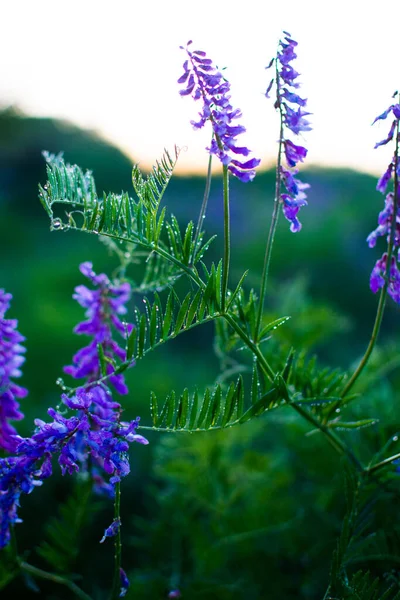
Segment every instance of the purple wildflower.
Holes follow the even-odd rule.
[[[106,539],[108,537],[114,537],[118,532],[121,526],[121,522],[119,518],[118,519],[114,519],[110,526],[106,529],[102,538],[99,543],[103,543]]]
[[[168,594],[168,598],[181,598],[182,595],[179,589],[172,589]]]
[[[120,570],[120,585],[121,585],[119,597],[124,597],[129,589],[129,584],[130,586],[129,580],[125,572],[121,567]]]
[[[384,209],[379,214],[377,228],[368,236],[367,241],[370,248],[375,247],[378,237],[385,236],[388,244],[388,249],[376,263],[372,271],[370,281],[370,288],[375,293],[384,286],[387,280],[387,291],[394,301],[400,304],[400,273],[398,265],[400,250],[400,209],[399,205],[400,191],[399,179],[400,175],[399,139],[395,139],[396,151],[392,160],[383,174],[378,181],[376,189],[386,196]],[[375,148],[387,144],[395,135],[399,137],[400,104],[393,104],[374,120],[373,124],[380,120],[385,120],[392,113],[395,118],[392,123],[387,137],[376,144]],[[393,176],[394,180],[393,191],[386,194],[387,188]],[[390,265],[388,265],[388,255],[390,255]]]
[[[80,270],[98,289],[92,290],[83,285],[77,286],[73,296],[86,311],[87,320],[77,325],[74,330],[76,334],[85,334],[93,337],[89,344],[77,352],[73,358],[73,364],[64,368],[66,373],[77,379],[84,378],[89,382],[98,380],[102,376],[98,350],[98,345],[101,345],[107,364],[107,374],[110,375],[115,369],[113,363],[116,359],[125,360],[127,354],[112,338],[112,329],[116,329],[121,336],[126,336],[132,329],[132,325],[124,325],[118,317],[127,313],[125,304],[130,299],[131,291],[129,283],[123,283],[119,285],[113,285],[105,274],[96,275],[92,268],[92,263],[86,262],[80,265]],[[119,394],[126,394],[128,391],[122,374],[109,376],[109,380]],[[99,391],[99,404],[105,401]]]
[[[148,440],[136,433],[140,418],[126,422],[121,419],[122,409],[120,404],[113,401],[111,393],[104,381],[98,384],[98,379],[102,376],[97,346],[101,345],[105,357],[111,361],[116,357],[121,359],[125,358],[125,352],[113,341],[111,324],[122,334],[131,330],[131,326],[124,327],[117,316],[126,313],[125,303],[130,297],[130,284],[112,285],[106,275],[95,275],[91,263],[82,263],[81,270],[98,289],[90,290],[84,286],[77,286],[75,297],[81,305],[85,307],[88,320],[78,325],[75,331],[93,336],[93,341],[74,356],[74,364],[65,370],[75,377],[86,377],[86,385],[77,389],[73,395],[61,394],[62,410],[49,408],[50,423],[35,418],[35,431],[30,438],[13,437],[13,456],[0,460],[0,547],[4,547],[10,539],[10,527],[19,522],[17,510],[21,493],[29,493],[52,473],[52,458],[56,456],[63,475],[82,471],[91,471],[96,490],[106,492],[112,496],[117,483],[130,472],[128,451],[130,442],[148,444]],[[111,364],[109,380],[118,392],[127,393],[127,389],[122,375],[112,375],[114,368]],[[116,521],[105,531],[105,538],[116,528]],[[9,375],[16,376],[13,370]]]
[[[306,158],[307,150],[304,146],[294,144],[287,134],[299,135],[312,129],[306,117],[311,114],[305,110],[307,100],[299,96],[296,90],[301,86],[297,81],[299,74],[290,63],[297,58],[296,49],[298,44],[288,32],[283,32],[284,36],[280,41],[276,58],[271,60],[266,69],[270,68],[275,61],[276,75],[269,84],[265,95],[268,99],[274,82],[276,82],[276,98],[275,107],[280,111],[282,136],[279,141],[281,149],[283,147],[288,168],[281,166],[279,176],[287,192],[280,195],[284,216],[292,223],[290,228],[293,233],[301,230],[301,224],[297,216],[301,207],[307,204],[305,200],[306,196],[304,192],[309,186],[293,176],[299,171],[295,167]]]
[[[73,397],[62,395],[63,413],[67,409],[77,412],[71,416],[66,416],[54,408],[47,409],[52,421],[48,423],[39,419],[35,420],[36,430],[30,438],[16,437],[17,444],[14,456],[0,460],[0,548],[8,543],[10,535],[10,526],[18,522],[17,510],[21,493],[29,493],[52,473],[52,457],[57,455],[62,474],[72,474],[81,470],[87,470],[88,462],[93,462],[110,477],[108,486],[113,490],[116,483],[130,472],[128,452],[129,444],[133,442],[148,444],[147,440],[136,432],[139,425],[139,418],[129,422],[122,421],[120,412],[115,412],[106,419],[101,419],[96,413],[96,400],[91,391],[79,388]]]
[[[211,145],[207,149],[210,154],[215,154],[220,160],[223,165],[227,165],[230,172],[243,182],[251,181],[255,176],[255,169],[261,161],[255,158],[245,161],[236,159],[233,155],[248,157],[251,151],[246,147],[241,147],[237,145],[236,137],[246,131],[244,126],[232,124],[234,120],[242,116],[241,109],[234,109],[230,102],[230,84],[216,68],[204,51],[188,49],[193,41],[189,41],[185,47],[180,48],[186,51],[188,58],[183,64],[184,74],[178,79],[178,83],[185,84],[185,88],[179,92],[183,96],[191,95],[194,100],[202,100],[203,106],[199,121],[191,121],[194,128],[199,129],[203,127],[207,121],[211,121],[214,135]]]
[[[19,344],[26,339],[17,331],[18,322],[14,319],[5,319],[4,315],[9,308],[12,295],[7,293],[2,289],[0,289],[0,447],[9,452],[13,452],[15,448],[15,440],[16,430],[9,423],[10,420],[21,420],[24,416],[19,410],[19,404],[15,398],[24,398],[28,393],[26,389],[15,384],[11,379],[20,377],[22,373],[19,368],[26,359],[21,355],[25,352],[25,348]]]

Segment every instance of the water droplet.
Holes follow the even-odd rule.
[[[399,438],[397,437],[399,436],[395,436],[391,439],[393,439],[393,442],[397,442]]]
[[[62,227],[62,223],[61,219],[57,218],[52,221],[52,228],[55,229],[61,229]]]
[[[341,411],[340,407],[339,409],[338,407],[335,411],[336,413],[340,413]]]
[[[127,259],[131,258],[130,257],[130,253],[129,252],[125,252],[124,257]]]

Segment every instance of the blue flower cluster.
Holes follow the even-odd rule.
[[[62,394],[60,408],[47,410],[52,421],[35,420],[36,430],[30,438],[23,438],[15,434],[12,455],[0,460],[0,548],[8,544],[10,537],[10,527],[19,521],[17,510],[22,492],[28,494],[52,474],[52,458],[57,457],[62,473],[88,472],[93,478],[95,489],[113,495],[115,484],[128,474],[130,470],[128,454],[129,444],[133,442],[149,443],[144,437],[136,433],[140,418],[127,422],[122,420],[122,406],[112,399],[111,391],[104,381],[99,381],[102,375],[100,353],[107,362],[108,380],[119,393],[126,394],[128,390],[122,374],[111,375],[115,369],[115,357],[125,360],[125,353],[112,338],[112,326],[123,335],[133,327],[125,327],[117,316],[126,313],[125,303],[129,300],[131,291],[129,284],[113,285],[105,275],[97,275],[93,272],[91,263],[83,263],[80,269],[98,289],[91,290],[84,286],[77,286],[74,297],[86,308],[87,319],[75,328],[76,333],[85,333],[93,337],[92,341],[74,356],[74,364],[64,370],[76,378],[85,377],[85,383],[72,394]],[[106,537],[117,530],[115,526],[110,528]]]
[[[180,48],[186,51],[188,57],[183,66],[184,72],[177,82],[181,84],[185,84],[185,88],[180,91],[180,95],[185,96],[191,95],[194,100],[201,100],[203,104],[202,110],[199,114],[200,120],[191,122],[194,128],[199,129],[203,127],[207,121],[211,122],[214,135],[210,146],[207,150],[218,157],[222,164],[228,166],[228,170],[239,179],[244,182],[253,180],[256,173],[254,169],[259,165],[260,159],[252,158],[246,161],[238,160],[235,156],[249,156],[250,150],[246,147],[237,145],[236,137],[246,131],[245,127],[241,125],[234,125],[233,121],[243,115],[240,109],[234,109],[230,102],[230,84],[215,67],[204,51],[189,49],[193,41],[189,41],[185,47]]]
[[[302,225],[298,219],[298,213],[301,207],[307,204],[305,190],[309,188],[309,184],[304,183],[294,176],[298,174],[297,164],[304,161],[308,151],[304,146],[295,144],[287,135],[288,131],[297,136],[304,132],[312,130],[310,124],[306,117],[311,114],[305,110],[307,100],[300,97],[296,92],[300,85],[297,81],[299,74],[290,63],[297,57],[295,49],[298,44],[288,32],[284,32],[284,39],[280,40],[276,58],[272,59],[266,69],[271,68],[275,63],[276,75],[271,80],[267,88],[265,95],[268,99],[274,83],[276,81],[276,96],[275,107],[280,110],[281,120],[281,133],[279,142],[281,147],[283,146],[285,156],[288,167],[280,166],[280,175],[287,192],[280,195],[284,215],[291,224],[291,232],[299,232]]]
[[[376,190],[385,195],[385,207],[379,214],[377,228],[368,236],[367,241],[370,248],[375,247],[378,237],[385,236],[389,244],[392,228],[394,224],[393,253],[390,259],[390,266],[388,271],[388,252],[384,253],[376,263],[372,271],[370,279],[370,288],[375,293],[384,286],[387,272],[389,280],[387,289],[389,294],[395,302],[400,304],[400,272],[398,264],[400,257],[400,209],[399,205],[400,193],[400,162],[399,149],[400,139],[397,139],[395,153],[386,170],[378,181]],[[375,148],[388,144],[395,137],[399,137],[400,104],[394,103],[374,120],[373,124],[381,120],[386,120],[392,113],[393,118],[388,135],[381,141],[375,144]],[[386,194],[387,188],[392,178],[397,182],[397,191],[395,188]]]
[[[21,372],[20,367],[26,359],[22,356],[26,349],[21,344],[25,339],[17,330],[18,322],[14,319],[4,319],[5,314],[9,308],[12,299],[12,295],[7,293],[2,289],[0,289],[0,447],[9,452],[14,452],[16,442],[15,439],[16,431],[10,423],[10,420],[19,420],[23,418],[23,414],[19,411],[19,404],[16,398],[24,398],[27,394],[27,390],[14,382],[13,379],[21,376]]]

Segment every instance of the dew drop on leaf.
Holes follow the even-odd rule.
[[[52,225],[53,229],[61,229],[62,227],[62,220],[57,218],[52,221]]]

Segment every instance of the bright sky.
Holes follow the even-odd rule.
[[[308,98],[314,130],[305,137],[309,153],[309,163],[351,167],[378,174],[390,161],[391,147],[373,150],[374,143],[386,136],[389,123],[371,127],[372,119],[390,105],[392,93],[400,87],[398,27],[400,20],[400,0],[324,0],[107,0],[1,0],[2,16],[0,23],[0,105],[16,104],[29,114],[65,118],[85,128],[93,129],[122,148],[145,167],[159,158],[164,148],[188,147],[179,160],[180,171],[204,169],[208,159],[204,147],[209,143],[210,131],[193,132],[189,121],[196,118],[200,107],[192,99],[179,97],[177,79],[181,75],[184,53],[178,48],[192,38],[197,49],[204,49],[219,67],[227,67],[225,74],[231,83],[233,106],[242,108],[242,121],[248,131],[241,138],[265,164],[274,159],[278,132],[277,116],[270,101],[263,97],[271,73],[263,69],[274,54],[282,29],[288,30],[299,43],[296,69],[301,72],[302,95]]]

